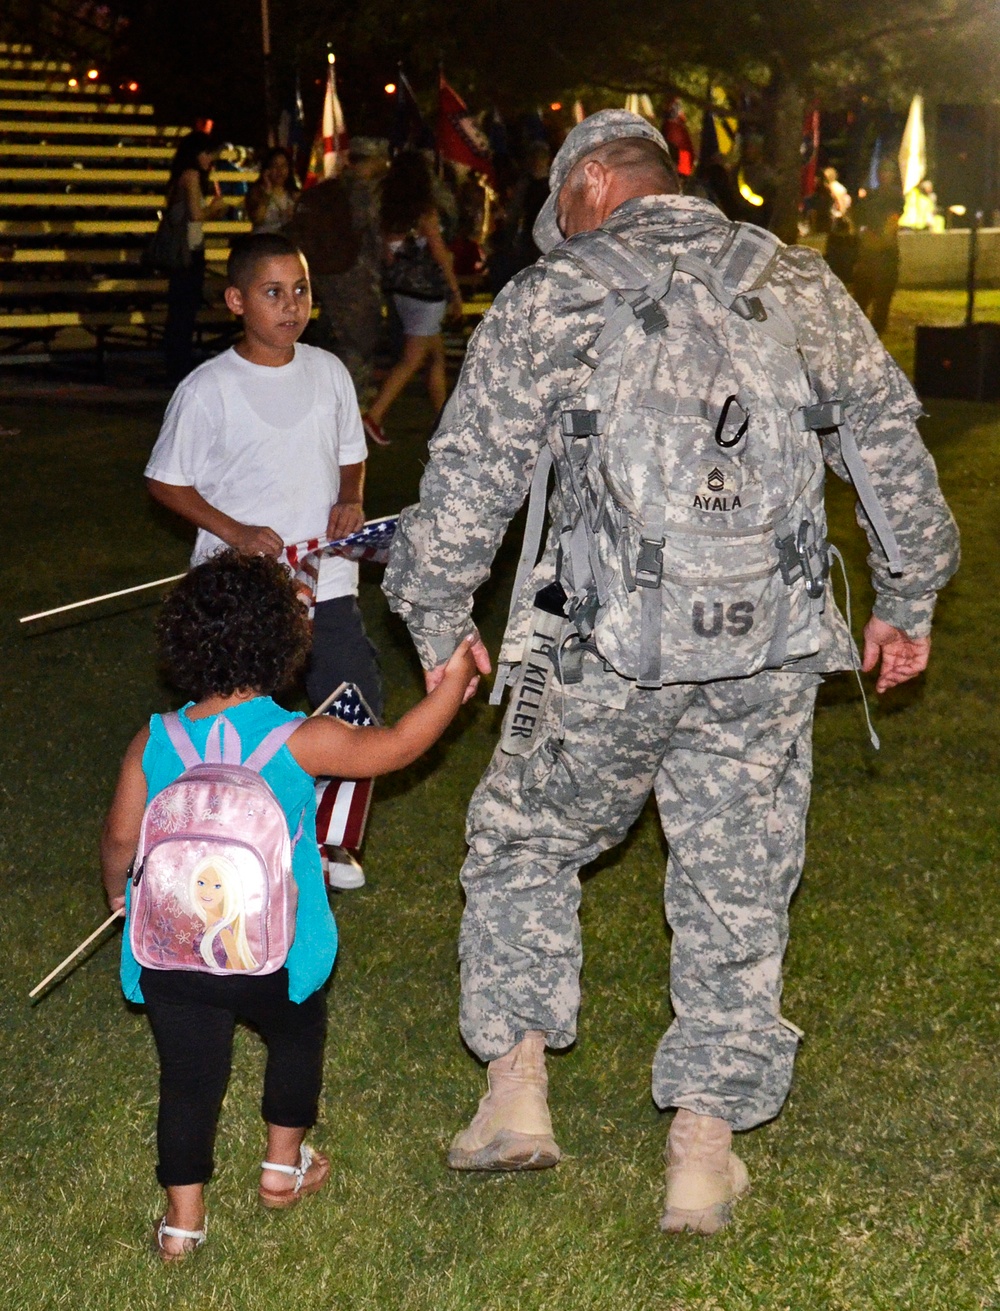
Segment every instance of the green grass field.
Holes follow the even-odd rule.
[[[874,710],[883,752],[868,748],[856,686],[840,677],[825,686],[816,731],[816,778],[806,873],[793,910],[784,1013],[805,1031],[793,1093],[779,1120],[741,1139],[754,1188],[717,1240],[667,1240],[657,1232],[666,1123],[650,1102],[647,1067],[667,1020],[668,936],[660,907],[664,846],[649,809],[624,847],[586,875],[584,1009],[576,1049],[550,1060],[551,1100],[563,1163],[537,1176],[463,1177],[444,1168],[445,1145],[474,1109],[484,1077],[457,1037],[457,937],[464,806],[496,738],[497,714],[479,699],[427,759],[378,790],[367,850],[368,887],[336,898],[343,945],[333,982],[323,1119],[314,1137],[334,1161],[330,1187],[289,1214],[258,1210],[260,1044],[243,1033],[220,1127],[207,1248],[181,1268],[163,1269],[147,1250],[161,1195],[153,1177],[156,1064],[144,1015],[124,1004],[117,986],[117,943],[107,943],[34,1007],[27,991],[104,916],[95,846],[122,749],[149,713],[170,704],[151,662],[152,606],[106,608],[89,621],[24,638],[18,615],[183,569],[187,538],[145,500],[140,474],[160,417],[157,409],[0,404],[0,461],[5,540],[0,628],[2,672],[3,1061],[0,1070],[0,1308],[210,1311],[326,1311],[368,1308],[445,1311],[776,1311],[1000,1308],[1000,993],[997,988],[998,758],[994,643],[1000,609],[997,497],[1000,484],[1000,407],[932,401],[923,428],[964,535],[964,568],[941,602],[930,673]],[[413,499],[430,415],[416,398],[394,414],[395,445],[370,457],[369,513],[385,513]],[[382,653],[393,717],[417,696],[420,677],[404,631],[386,615],[374,578],[362,587],[366,615]],[[858,630],[866,612],[862,543],[845,488],[830,492],[832,535],[848,551]],[[907,359],[906,323],[961,318],[960,294],[901,295],[892,348]],[[495,650],[513,563],[509,543],[481,600],[483,628]]]

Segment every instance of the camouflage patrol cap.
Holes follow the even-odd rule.
[[[552,162],[549,177],[550,193],[539,213],[533,228],[533,239],[543,253],[550,251],[566,238],[558,226],[556,214],[556,203],[561,189],[574,166],[589,153],[610,142],[631,137],[645,138],[654,142],[669,156],[669,152],[662,134],[643,117],[623,109],[606,109],[589,116],[571,130]]]
[[[349,155],[354,158],[361,159],[389,159],[389,143],[388,139],[363,136],[352,137],[349,143]]]

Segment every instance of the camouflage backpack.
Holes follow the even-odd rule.
[[[560,607],[577,632],[615,671],[645,687],[746,676],[817,652],[829,559],[823,498],[824,464],[816,432],[836,428],[856,489],[895,569],[899,553],[837,400],[817,403],[799,353],[794,323],[766,283],[782,243],[761,228],[733,223],[721,249],[709,258],[687,246],[658,268],[623,240],[604,229],[578,235],[560,249],[608,289],[603,327],[585,361],[593,370],[584,389],[563,411],[536,468],[516,599],[537,553],[550,462],[555,467]]]

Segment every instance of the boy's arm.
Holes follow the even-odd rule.
[[[124,757],[114,795],[103,829],[100,848],[103,880],[110,910],[117,911],[124,907],[126,878],[129,866],[136,852],[143,813],[146,805],[147,787],[142,767],[142,756],[149,738],[149,730],[146,726],[131,742]]]
[[[477,671],[470,650],[470,638],[460,644],[446,666],[440,685],[390,727],[352,727],[330,716],[321,715],[309,719],[294,733],[288,744],[295,760],[308,774],[353,778],[373,777],[404,768],[425,752],[442,734],[457,712]]]
[[[152,497],[167,508],[193,524],[217,536],[228,545],[247,555],[263,554],[278,557],[285,544],[271,527],[242,524],[209,504],[194,487],[164,483],[147,477],[147,486]]]
[[[327,535],[332,541],[360,530],[364,523],[363,493],[365,477],[365,461],[353,464],[340,465],[340,478],[338,500],[332,507],[328,518]]]

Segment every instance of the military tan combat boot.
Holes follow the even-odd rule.
[[[732,1202],[749,1188],[749,1178],[744,1164],[731,1150],[732,1132],[726,1121],[715,1117],[700,1115],[682,1108],[677,1111],[669,1133],[666,1151],[666,1204],[659,1228],[668,1233],[690,1232],[705,1235],[715,1234],[729,1223]]]
[[[460,1170],[525,1170],[552,1167],[559,1161],[561,1153],[554,1140],[547,1102],[547,1077],[545,1065],[545,1033],[529,1030],[510,1053],[488,1064],[488,1088],[469,1127],[456,1136],[449,1149],[448,1166]]]

